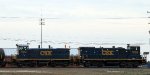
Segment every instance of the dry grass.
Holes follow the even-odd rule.
[[[0,71],[0,75],[150,75],[150,69],[146,68],[1,68]]]

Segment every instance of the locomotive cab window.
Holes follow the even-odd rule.
[[[17,46],[17,49],[20,50],[26,50],[30,47],[26,46]]]
[[[21,47],[20,50],[27,50],[29,48],[27,47]]]

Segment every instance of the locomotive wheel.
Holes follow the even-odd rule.
[[[133,64],[133,68],[137,68],[139,65],[139,63],[138,62],[134,62]]]
[[[38,64],[37,67],[42,67],[44,65]]]
[[[121,67],[119,68],[125,68],[126,66],[126,62],[121,62],[119,66]]]
[[[97,64],[98,67],[101,68],[99,67],[104,67],[104,63],[102,62],[101,62]]]
[[[17,65],[19,68],[23,67],[23,64],[19,63],[17,63]]]
[[[62,67],[67,67],[67,64],[63,64]]]
[[[85,62],[84,65],[84,67],[90,67],[90,62]]]
[[[35,64],[33,63],[31,63],[27,66],[31,67],[35,67]]]
[[[0,66],[1,67],[5,67],[6,66],[6,62],[3,62]]]
[[[64,65],[63,63],[62,67],[66,67],[70,65],[69,64],[68,62],[64,62]]]
[[[53,64],[52,66],[51,64],[51,67],[55,67],[57,66]]]
[[[6,65],[5,61],[1,66],[1,67],[5,67]]]
[[[129,62],[127,64],[127,68],[132,68],[133,67],[133,63]]]
[[[51,67],[56,67],[56,64],[55,63],[51,63]]]

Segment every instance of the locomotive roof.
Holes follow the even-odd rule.
[[[70,49],[68,48],[30,48],[27,50],[55,50],[53,49],[57,50],[64,49]]]
[[[139,47],[141,46],[137,46],[134,45],[132,46],[129,47]]]
[[[16,46],[28,46],[30,45],[24,44],[16,44]]]
[[[113,47],[108,47],[108,49],[126,49],[122,47],[118,47],[112,48]],[[95,47],[78,47],[81,48],[97,48]],[[98,47],[101,48],[106,48],[104,47]]]

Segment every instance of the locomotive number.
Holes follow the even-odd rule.
[[[52,55],[52,51],[42,51],[41,50],[40,55],[49,56],[47,55]]]
[[[27,51],[21,50],[20,53],[27,53]]]
[[[102,50],[102,55],[113,55],[113,51],[107,50]]]
[[[140,52],[136,51],[132,51],[133,54],[138,54]]]

